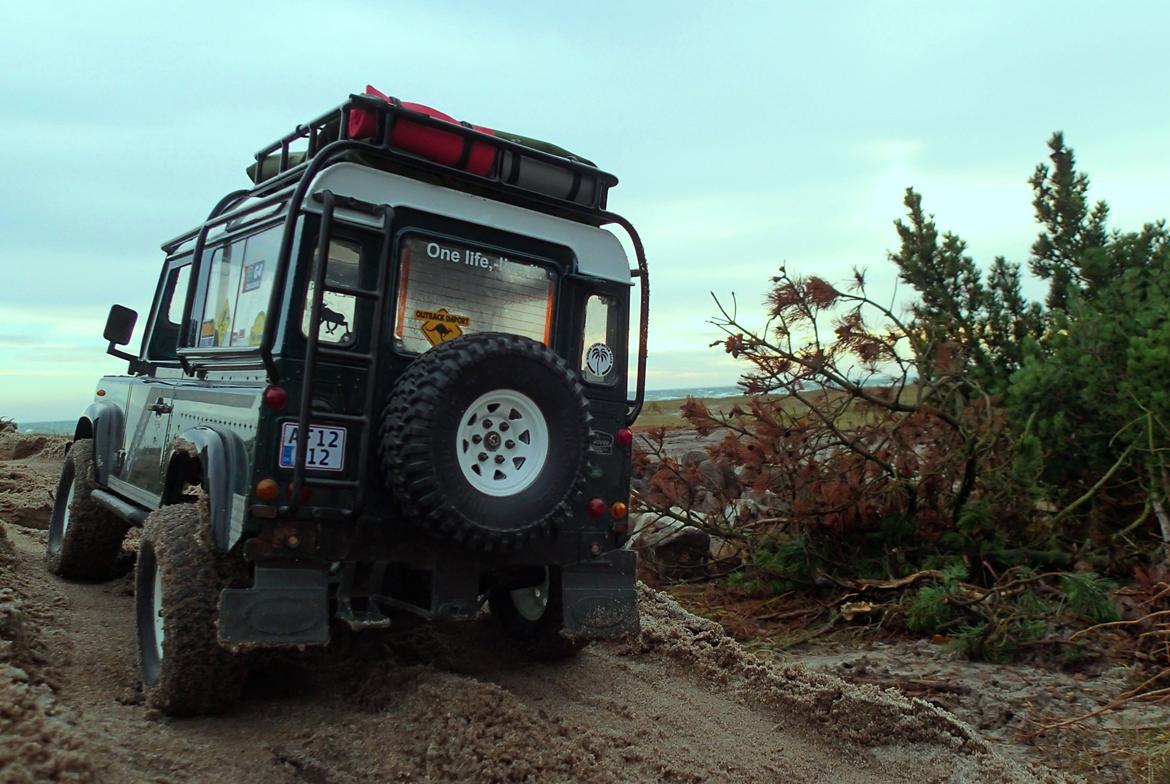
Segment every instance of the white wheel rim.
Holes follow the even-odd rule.
[[[510,597],[519,615],[528,621],[539,621],[543,616],[548,604],[549,582],[548,570],[546,568],[543,584],[527,587],[510,591]]]
[[[64,504],[61,525],[61,539],[63,541],[71,522],[71,509],[74,498],[74,485],[71,481],[69,488]]]
[[[165,632],[164,627],[162,593],[163,589],[161,573],[156,564],[154,569],[152,595],[152,613],[155,650],[160,663],[163,657],[163,643]]]
[[[517,494],[528,488],[540,474],[548,458],[549,442],[547,423],[539,408],[529,397],[515,390],[499,389],[485,394],[476,399],[464,412],[457,432],[455,445],[459,466],[465,479],[477,490],[489,496],[504,497]]]

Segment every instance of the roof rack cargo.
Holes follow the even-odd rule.
[[[247,172],[256,185],[239,196],[263,196],[299,179],[310,168],[319,172],[326,160],[310,167],[309,162],[323,155],[334,161],[348,160],[593,224],[604,223],[608,190],[619,182],[615,176],[597,168],[589,161],[553,145],[513,134],[460,123],[428,107],[402,102],[374,91],[375,95],[351,95],[347,101],[259,150]],[[225,210],[234,200],[218,207]]]

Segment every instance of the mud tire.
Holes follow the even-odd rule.
[[[245,659],[222,648],[217,642],[218,597],[225,584],[209,539],[207,498],[201,495],[195,502],[165,506],[149,515],[145,521],[136,570],[136,606],[139,662],[146,705],[173,717],[222,713],[238,701],[246,674]],[[161,575],[162,657],[158,655],[155,640],[155,570]]]
[[[114,576],[118,569],[123,539],[129,526],[126,522],[96,503],[91,496],[96,486],[93,439],[78,439],[72,445],[64,460],[51,514],[46,552],[46,566],[49,572],[67,579],[82,580],[100,580]]]
[[[553,350],[531,339],[503,333],[478,333],[441,344],[419,357],[399,378],[384,409],[380,431],[380,456],[383,475],[404,520],[443,541],[485,551],[509,550],[548,533],[571,514],[570,500],[582,490],[590,417],[588,403],[576,374]],[[472,484],[460,465],[455,442],[469,407],[487,395],[515,390],[528,397],[547,428],[548,450],[531,483],[507,495],[489,495]]]
[[[513,599],[511,590],[504,588],[493,589],[489,594],[488,602],[491,617],[523,654],[535,659],[546,660],[566,659],[575,655],[587,644],[587,640],[565,636],[562,632],[563,624],[563,605],[561,585],[561,570],[557,567],[548,567],[548,601],[541,616],[534,620],[522,614]]]

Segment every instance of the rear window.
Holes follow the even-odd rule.
[[[521,335],[548,345],[551,338],[553,299],[557,273],[536,263],[475,248],[450,241],[410,235],[401,244],[395,334],[405,352],[419,353],[465,334],[492,331]]]
[[[318,329],[319,342],[345,347],[355,343],[354,327],[357,310],[356,298],[350,294],[330,290],[329,286],[359,287],[361,278],[362,249],[358,243],[340,239],[330,239],[325,291],[322,298],[321,320]],[[317,266],[319,262],[316,239],[314,239],[314,252],[302,315],[301,333],[308,338]]]

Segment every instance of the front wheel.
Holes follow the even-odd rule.
[[[77,439],[65,457],[51,514],[46,551],[46,567],[52,573],[68,579],[91,580],[111,577],[116,571],[127,526],[125,522],[96,503],[90,496],[96,487],[93,439]]]
[[[201,496],[195,503],[165,506],[148,516],[144,525],[136,571],[136,609],[140,667],[147,705],[173,716],[221,713],[238,701],[246,673],[244,660],[219,646],[216,627],[220,592],[224,585],[217,569],[216,556],[206,539],[207,499]]]
[[[566,636],[563,632],[563,605],[561,587],[561,571],[559,567],[546,567],[542,583],[517,589],[495,588],[489,593],[489,609],[492,617],[527,655],[543,659],[560,659],[575,655],[586,644],[585,640]]]

